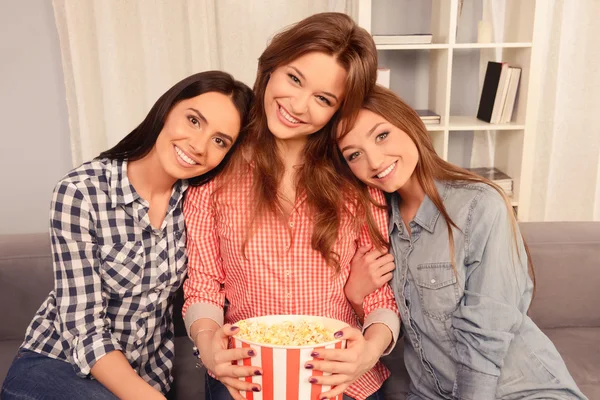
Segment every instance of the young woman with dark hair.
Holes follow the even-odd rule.
[[[25,338],[4,382],[1,399],[135,399],[163,399],[170,389],[174,353],[173,296],[181,284],[187,270],[186,239],[182,209],[183,197],[188,185],[201,185],[215,176],[233,152],[246,126],[253,95],[250,89],[224,72],[210,71],[193,75],[179,82],[159,98],[141,124],[111,149],[67,174],[55,187],[50,214],[50,230],[54,263],[55,285],[28,327]]]

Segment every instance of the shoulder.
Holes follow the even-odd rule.
[[[55,195],[59,194],[68,195],[75,197],[79,197],[91,195],[96,196],[101,192],[105,191],[108,182],[110,178],[111,160],[107,159],[96,159],[85,163],[67,173],[56,185],[54,189]]]
[[[485,183],[473,182],[446,182],[447,190],[444,201],[451,208],[460,207],[472,217],[494,218],[498,214],[507,210],[507,205],[502,195],[493,187]]]

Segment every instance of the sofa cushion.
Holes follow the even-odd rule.
[[[53,270],[50,247],[49,234],[24,234],[22,235],[4,235],[0,239],[0,282],[2,282],[2,290],[0,290],[0,303],[4,309],[2,318],[5,323],[0,324],[0,340],[23,340],[25,332],[35,313],[53,287]]]
[[[12,363],[13,360],[17,353],[18,349],[21,344],[22,340],[2,340],[0,343],[0,385],[4,380]]]
[[[582,391],[591,399],[600,399],[600,327],[596,328],[565,328],[547,329],[543,331],[552,341],[555,345],[563,358],[572,376]]]
[[[530,316],[542,329],[558,327],[600,327],[600,289],[600,238],[600,224],[592,222],[545,222],[543,223],[520,223],[521,231],[529,247],[536,272],[536,293],[530,311]]]

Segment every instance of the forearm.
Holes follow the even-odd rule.
[[[393,336],[392,332],[389,327],[382,323],[374,323],[365,330],[364,335],[365,339],[369,345],[370,352],[371,350],[374,356],[376,355],[378,359],[384,354],[389,347],[393,340]]]
[[[212,367],[210,360],[203,356],[212,351],[211,344],[214,334],[221,327],[214,320],[207,318],[201,318],[192,323],[190,330],[190,336],[199,352],[203,362],[210,370]]]
[[[133,369],[121,351],[112,351],[99,359],[91,369],[91,375],[116,396],[120,399],[129,400],[140,399],[166,399],[163,395],[143,380]]]
[[[348,298],[348,300],[354,311],[361,326],[362,325],[364,324],[364,320],[365,314],[363,304],[363,300],[357,300]]]

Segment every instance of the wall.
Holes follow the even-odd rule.
[[[47,0],[1,0],[0,5],[0,109],[2,143],[0,147],[0,234],[42,232],[48,230],[48,211],[54,185],[71,167],[68,121],[62,72],[60,51],[51,2]]]

